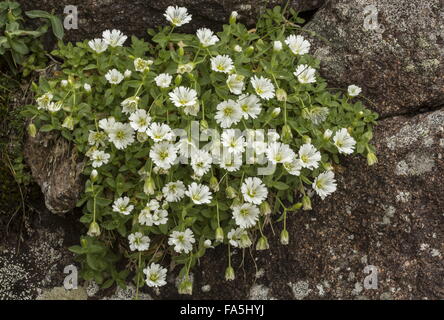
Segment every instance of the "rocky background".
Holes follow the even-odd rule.
[[[265,252],[247,251],[243,260],[241,251],[234,256],[237,278],[235,282],[228,283],[223,280],[226,258],[225,249],[219,248],[205,256],[194,272],[194,298],[217,299],[444,299],[444,108],[444,0],[336,0],[324,1],[294,0],[289,4],[309,20],[304,31],[313,44],[312,52],[322,60],[321,72],[332,88],[345,88],[351,83],[362,86],[366,105],[381,115],[374,137],[379,163],[369,168],[363,158],[347,159],[337,171],[339,189],[331,198],[313,203],[314,210],[297,212],[289,218],[290,245],[280,246],[278,231],[267,230],[271,249]],[[77,222],[78,216],[73,207],[82,187],[80,176],[82,161],[63,140],[52,136],[38,136],[27,140],[26,156],[34,177],[41,187],[45,201],[35,216],[24,219],[26,231],[21,242],[6,240],[0,251],[0,298],[81,299],[102,297],[124,299],[132,296],[134,288],[98,293],[95,283],[85,284],[75,291],[63,290],[63,268],[74,261],[65,247],[77,243],[82,228]],[[185,32],[204,26],[218,30],[232,10],[237,10],[246,24],[251,24],[264,7],[278,5],[283,1],[233,0],[220,1],[210,0],[109,1],[105,0],[20,0],[25,9],[53,9],[61,15],[66,4],[78,5],[79,29],[68,31],[67,38],[73,41],[97,36],[106,28],[118,28],[129,34],[145,36],[146,28],[164,24],[162,12],[170,4],[186,6],[193,15],[193,22]],[[158,292],[150,291],[142,298],[190,298],[177,295],[173,275],[167,286]],[[378,289],[365,289],[364,279],[368,274],[363,270],[370,264],[378,269]],[[21,250],[17,251],[17,243],[21,243]]]

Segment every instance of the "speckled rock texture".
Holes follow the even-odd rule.
[[[411,117],[400,116],[381,121],[375,132],[379,163],[371,167],[366,166],[365,159],[357,157],[344,162],[344,166],[336,169],[338,180],[338,191],[324,201],[315,197],[312,211],[299,211],[289,215],[290,245],[282,246],[279,242],[279,234],[282,226],[278,224],[266,227],[271,249],[263,252],[245,252],[242,268],[242,252],[233,255],[237,278],[234,282],[225,282],[223,276],[227,261],[226,249],[217,249],[201,260],[201,267],[194,271],[195,287],[193,298],[214,299],[444,299],[444,199],[442,195],[444,188],[444,109]],[[370,264],[378,269],[378,289],[365,289],[364,280],[369,274],[363,271]],[[179,298],[174,285],[170,284],[157,298]]]
[[[199,27],[210,27],[216,30],[220,30],[222,25],[227,22],[232,11],[238,11],[240,18],[244,23],[252,25],[259,14],[267,7],[273,7],[277,5],[285,5],[286,1],[282,0],[226,0],[222,1],[214,0],[160,0],[156,1],[136,0],[121,1],[105,0],[18,0],[26,10],[37,9],[47,10],[53,7],[55,13],[62,17],[66,5],[77,6],[79,21],[77,30],[68,30],[66,39],[70,41],[77,41],[100,36],[103,30],[117,28],[128,34],[132,34],[142,38],[147,36],[146,29],[166,25],[166,21],[163,15],[166,8],[171,5],[185,6],[193,16],[193,22],[180,28],[184,32],[193,32]],[[294,0],[290,3],[294,9],[300,11],[313,10],[324,4],[325,0]]]
[[[423,108],[432,108],[444,104],[444,2],[439,0],[372,0],[331,0],[318,11],[313,19],[306,27],[324,40],[318,40],[312,52],[322,60],[322,74],[332,87],[345,87],[350,84],[357,84],[363,88],[363,93],[376,104],[372,107],[382,115],[392,115],[417,111]]]
[[[28,137],[24,147],[26,160],[31,169],[33,178],[39,185],[45,198],[45,205],[52,213],[63,214],[73,209],[83,189],[82,173],[84,164],[81,158],[77,153],[74,146],[57,133],[38,133],[35,138]]]

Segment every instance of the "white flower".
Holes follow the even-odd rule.
[[[244,203],[244,204],[237,206],[236,205],[233,209],[233,217],[235,220],[236,224],[242,228],[248,228],[254,226],[258,220],[260,211],[258,207],[252,204],[248,203]]]
[[[329,140],[331,137],[333,133],[332,130],[328,129],[327,128],[324,132],[323,137],[325,140]]]
[[[268,141],[269,143],[276,142],[280,139],[280,135],[277,132],[273,131],[268,131],[267,134]]]
[[[228,73],[234,68],[232,59],[227,55],[218,55],[218,56],[211,58],[211,67],[213,71],[219,72]]]
[[[166,285],[166,278],[167,270],[166,268],[162,268],[159,264],[153,263],[151,263],[151,265],[142,270],[146,276],[146,282],[147,286],[152,287],[158,287]]]
[[[237,102],[242,112],[242,114],[244,119],[248,119],[250,117],[255,120],[260,113],[262,109],[261,108],[261,104],[259,99],[256,95],[252,94],[248,95],[241,95],[238,100]]]
[[[192,72],[195,66],[196,65],[192,62],[188,62],[190,63],[183,64],[179,64],[177,68],[177,73],[181,74],[188,73]]]
[[[255,90],[257,95],[263,99],[268,100],[274,97],[275,95],[275,89],[271,81],[271,80],[261,76],[261,77],[254,76],[251,80],[250,79],[252,85]]]
[[[302,64],[297,67],[295,72],[293,74],[297,77],[299,82],[305,84],[311,83],[315,83],[316,81],[315,73],[316,71],[315,69],[308,66],[309,65]]]
[[[333,138],[334,143],[340,153],[347,154],[351,154],[353,153],[356,142],[353,137],[349,134],[346,128],[343,128],[337,132]]]
[[[110,70],[106,73],[105,77],[110,84],[119,84],[124,78],[124,77],[118,70],[114,69],[111,70]]]
[[[201,204],[210,203],[212,198],[212,196],[208,186],[200,184],[193,182],[188,186],[188,190],[184,193],[196,204]]]
[[[144,132],[147,130],[151,120],[151,118],[144,109],[139,109],[132,113],[129,118],[131,127],[135,130],[140,132]]]
[[[156,142],[159,142],[164,140],[168,141],[172,141],[173,140],[175,135],[174,134],[170,127],[166,124],[161,124],[155,122],[151,124],[147,130],[147,134]]]
[[[206,28],[202,28],[197,30],[196,34],[199,40],[203,47],[206,47],[211,46],[218,42],[220,40],[219,39],[210,29]]]
[[[188,14],[187,9],[183,7],[173,6],[169,6],[166,10],[165,14],[164,15],[169,22],[174,26],[178,27],[190,22],[192,18],[192,15]]]
[[[96,132],[96,131],[89,130],[88,140],[88,144],[90,145],[101,146],[105,146],[105,142],[107,138],[106,134],[105,133],[100,131]]]
[[[273,50],[278,52],[282,50],[282,42],[280,41],[274,41],[273,44]]]
[[[318,125],[323,122],[327,119],[329,113],[329,109],[327,107],[323,107],[317,106],[318,107],[305,108],[303,109],[302,114],[303,118],[306,119],[310,120],[314,125]]]
[[[293,159],[293,161],[284,163],[283,165],[286,170],[287,170],[289,174],[297,176],[299,176],[302,168],[302,161],[299,159]]]
[[[193,152],[197,149],[194,143],[186,137],[182,137],[176,144],[176,147],[178,150],[179,155],[184,158],[189,158]]]
[[[327,171],[322,173],[317,177],[316,177],[312,185],[313,188],[316,192],[321,198],[323,200],[330,194],[336,191],[336,181],[334,178],[334,173],[331,171]]]
[[[166,73],[161,73],[163,74],[160,74],[154,78],[155,81],[157,86],[163,88],[168,88],[170,85],[172,80],[172,76],[170,74]]]
[[[281,108],[279,107],[275,108],[272,110],[272,117],[275,118],[280,114],[281,110]]]
[[[217,111],[215,117],[217,123],[223,128],[230,128],[233,124],[237,124],[242,118],[242,112],[240,108],[238,103],[230,99],[228,101],[224,101],[220,103],[216,106]]]
[[[105,40],[96,38],[98,39],[89,40],[88,44],[91,49],[97,53],[101,53],[107,50],[108,46],[107,42]]]
[[[185,193],[185,186],[183,182],[179,180],[178,181],[172,182],[167,183],[162,189],[162,192],[167,202],[175,202],[179,201],[184,197]]]
[[[85,83],[83,87],[85,88],[83,89],[87,92],[90,92],[91,90],[91,85],[87,83]]]
[[[183,108],[183,112],[187,115],[190,115],[197,116],[200,109],[200,106],[198,102],[195,104],[190,106],[186,106]]]
[[[244,229],[240,228],[236,228],[238,229],[232,229],[232,230],[228,232],[227,236],[229,240],[230,245],[234,247],[245,248],[249,247],[253,244],[252,243],[248,235],[248,231]]]
[[[112,31],[108,30],[105,30],[102,35],[103,39],[104,39],[105,43],[112,47],[123,46],[123,45],[127,38],[121,31],[114,29]]]
[[[274,164],[290,162],[295,158],[295,154],[291,148],[286,144],[285,144],[278,142],[273,142],[268,145],[266,152],[267,159],[273,163]]]
[[[136,71],[141,72],[148,71],[151,64],[153,64],[153,61],[151,60],[145,60],[140,58],[136,58],[134,61],[134,66]]]
[[[350,97],[354,97],[359,95],[361,93],[362,89],[359,87],[355,85],[352,85],[348,86],[348,94]]]
[[[170,236],[168,242],[169,245],[174,246],[174,250],[179,253],[188,253],[192,251],[193,245],[194,242],[195,244],[195,239],[192,231],[188,228],[183,231],[184,232],[177,231],[173,231]]]
[[[238,45],[235,45],[233,49],[235,51],[239,53],[243,51],[242,47]]]
[[[310,49],[310,42],[304,39],[304,37],[299,35],[295,36],[296,35],[291,35],[286,38],[285,42],[293,53],[296,55],[303,55],[308,53]]]
[[[244,81],[245,76],[234,74],[230,75],[229,75],[226,81],[228,87],[231,93],[238,95],[242,94],[242,90],[243,91],[245,86]]]
[[[148,226],[158,225],[162,225],[167,223],[168,221],[168,213],[166,210],[162,209],[155,209],[152,213],[149,208],[144,208],[141,212],[138,218],[140,224]]]
[[[170,101],[177,107],[190,106],[194,105],[198,102],[197,99],[197,93],[194,89],[183,87],[185,86],[181,86],[176,88],[171,92],[169,93]]]
[[[245,138],[243,135],[239,135],[235,134],[239,131],[233,129],[223,130],[221,138],[222,138],[222,145],[226,148],[229,153],[233,153],[237,155],[245,151]]]
[[[313,169],[318,168],[319,164],[319,162],[321,159],[321,155],[319,151],[311,144],[309,143],[305,143],[307,144],[302,145],[298,153],[299,153],[299,157],[302,163],[302,167],[308,168],[309,169]]]
[[[114,143],[115,147],[119,150],[127,148],[126,147],[134,142],[134,131],[130,124],[127,123],[125,124],[118,122],[116,122],[113,126],[109,133],[109,138],[110,142]]]
[[[240,168],[242,164],[242,157],[238,155],[224,152],[220,161],[219,162],[219,166],[223,169],[227,170],[229,172],[234,172],[240,169]]]
[[[100,120],[99,123],[99,127],[105,131],[106,133],[110,133],[112,129],[113,129],[116,122],[114,117],[108,117],[110,118],[105,118]]]
[[[102,166],[103,164],[107,164],[109,160],[110,156],[110,154],[104,152],[104,151],[94,150],[91,155],[92,165],[95,168]]]
[[[129,204],[130,200],[129,198],[125,196],[126,197],[122,197],[115,200],[112,207],[114,212],[120,213],[125,215],[129,215],[134,208],[134,206]]]
[[[54,113],[55,112],[59,111],[62,107],[63,105],[64,104],[60,101],[56,102],[50,102],[47,107],[47,110]]]
[[[132,71],[127,69],[126,69],[124,73],[124,78],[130,78],[132,74]]]
[[[244,201],[259,205],[267,198],[268,194],[268,190],[262,182],[262,180],[256,177],[247,177],[244,181],[241,187],[241,191],[243,195]]]
[[[157,143],[151,148],[149,156],[158,167],[166,170],[170,168],[174,163],[177,157],[177,150],[174,144],[168,142],[162,141],[164,142]]]
[[[38,105],[38,109],[47,109],[48,106],[51,102],[53,98],[53,95],[50,93],[46,93],[36,99],[36,101]]]
[[[128,114],[134,113],[138,108],[140,98],[136,96],[132,96],[134,97],[130,97],[121,102],[122,110],[123,113]]]
[[[68,84],[68,80],[65,79],[61,81],[61,85],[62,87],[66,87]]]
[[[143,236],[142,232],[137,232],[130,234],[128,237],[129,242],[131,251],[145,251],[149,249],[150,243],[150,238],[147,236]]]
[[[208,172],[211,167],[212,162],[212,158],[210,154],[206,151],[202,150],[197,150],[197,151],[191,154],[191,165],[193,169],[196,176],[202,176]]]

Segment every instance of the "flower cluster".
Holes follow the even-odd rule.
[[[370,164],[375,162],[374,148],[370,144],[371,126],[377,116],[353,100],[360,94],[360,87],[351,85],[346,94],[328,92],[325,81],[316,73],[317,61],[311,57],[309,40],[282,27],[271,33],[263,31],[260,24],[255,32],[248,32],[242,24],[237,23],[237,13],[231,14],[229,26],[217,34],[206,28],[198,29],[195,35],[174,34],[173,29],[192,21],[186,8],[170,6],[163,15],[171,25],[151,34],[156,46],[151,49],[142,40],[134,39],[131,47],[124,46],[127,37],[117,30],[105,31],[101,39],[95,39],[79,45],[86,63],[80,66],[65,60],[66,77],[53,81],[42,80],[33,114],[43,131],[60,130],[65,137],[73,140],[89,160],[85,173],[89,175],[81,205],[85,203],[82,222],[90,223],[90,231],[78,253],[87,252],[90,243],[109,243],[122,236],[128,239],[119,246],[126,248],[128,257],[137,261],[137,280],[142,274],[148,287],[165,286],[167,270],[159,264],[168,252],[176,263],[184,265],[179,275],[184,279],[178,290],[188,294],[190,290],[189,270],[207,250],[223,243],[233,248],[244,249],[256,243],[256,250],[266,250],[269,246],[264,230],[268,224],[282,222],[281,244],[289,244],[289,233],[286,228],[287,210],[311,209],[310,188],[323,200],[337,190],[333,163],[339,163],[339,155],[367,154]],[[95,278],[98,267],[88,257],[84,264]],[[232,281],[235,277],[229,252],[226,279]],[[103,270],[112,275],[115,267],[111,264]],[[99,228],[105,228],[109,233],[101,233]],[[118,275],[112,281],[121,281]]]

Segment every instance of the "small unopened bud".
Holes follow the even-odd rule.
[[[300,209],[303,205],[301,202],[299,202],[295,204],[289,208],[288,207],[288,211],[296,211]]]
[[[259,207],[260,211],[261,214],[264,215],[269,215],[271,213],[271,209],[269,203],[265,201],[261,203]]]
[[[176,76],[175,80],[175,84],[178,86],[181,84],[182,80],[182,76],[180,74]]]
[[[232,12],[230,16],[229,23],[231,24],[235,24],[237,19],[238,15],[237,11],[232,11]]]
[[[98,177],[98,173],[96,169],[93,169],[90,175],[90,178],[92,182],[96,182]]]
[[[378,161],[377,157],[374,152],[369,152],[367,155],[367,157],[368,165],[371,166],[377,163]]]
[[[218,192],[219,190],[219,184],[218,179],[214,176],[213,175],[210,179],[210,187],[214,192]]]
[[[126,78],[130,78],[132,74],[132,71],[127,69],[124,73],[124,77]]]
[[[211,240],[207,239],[208,240],[205,240],[203,245],[204,245],[205,248],[211,248],[213,247],[212,244]]]
[[[267,238],[265,236],[261,236],[261,237],[258,241],[256,245],[256,250],[265,250],[269,249],[269,246]]]
[[[100,236],[101,232],[100,228],[97,222],[93,221],[90,225],[89,228],[88,233],[87,231],[88,236],[95,237],[96,237]]]
[[[225,191],[226,191],[226,194],[229,199],[233,199],[237,197],[237,193],[235,189],[233,187],[229,186],[230,187],[227,187]]]
[[[80,242],[82,248],[86,248],[88,244],[88,241],[84,238],[83,237],[80,241]]]
[[[303,142],[306,143],[311,143],[311,138],[308,136],[304,135],[302,138]]]
[[[253,46],[249,46],[246,50],[245,53],[248,57],[250,55],[254,52],[254,48]]]
[[[137,138],[138,142],[142,143],[147,141],[149,136],[148,136],[146,132],[137,132]]]
[[[230,266],[226,268],[225,275],[225,280],[230,281],[234,280],[235,278],[235,274],[234,269]]]
[[[278,108],[273,109],[272,114],[271,114],[273,118],[276,118],[281,112],[281,108],[278,107]]]
[[[224,233],[222,228],[220,227],[218,227],[215,232],[215,237],[216,241],[221,242],[224,240]]]
[[[282,230],[280,237],[280,241],[282,245],[288,245],[289,243],[289,235],[288,231],[284,229],[285,230]]]
[[[184,51],[183,47],[179,47],[178,51],[178,55],[180,56],[184,56]]]
[[[87,83],[85,83],[84,86],[83,85],[85,91],[87,92],[91,92],[91,85]]]
[[[71,116],[67,116],[64,121],[62,125],[62,127],[64,127],[70,130],[73,130],[74,128],[74,120]]]
[[[148,177],[145,179],[144,188],[144,193],[148,195],[153,195],[155,192],[155,183],[152,177]]]
[[[205,130],[209,128],[208,122],[205,120],[201,120],[200,122],[200,126],[201,130]]]
[[[282,42],[280,41],[274,41],[273,46],[273,50],[277,52],[281,51],[282,49]]]
[[[331,137],[333,132],[331,131],[333,130],[327,129],[326,129],[323,135],[323,137],[325,140],[329,140]]]
[[[302,201],[303,206],[303,210],[308,211],[308,210],[312,210],[311,201],[309,196],[305,195],[304,194]]]
[[[233,50],[239,53],[243,51],[242,47],[239,45],[235,45],[233,49],[235,49]]]
[[[290,142],[293,137],[292,131],[289,125],[284,125],[282,129],[281,137],[284,142]]]
[[[28,134],[32,137],[34,138],[36,135],[37,131],[36,126],[32,123],[31,122],[28,126]]]
[[[286,101],[287,99],[287,94],[285,90],[281,88],[279,88],[276,92],[276,97],[278,101]]]
[[[62,80],[61,82],[61,86],[64,87],[66,87],[68,84],[68,80]]]
[[[179,288],[178,290],[179,294],[186,294],[190,295],[192,294],[192,290],[193,286],[192,281],[187,277],[179,284]]]

